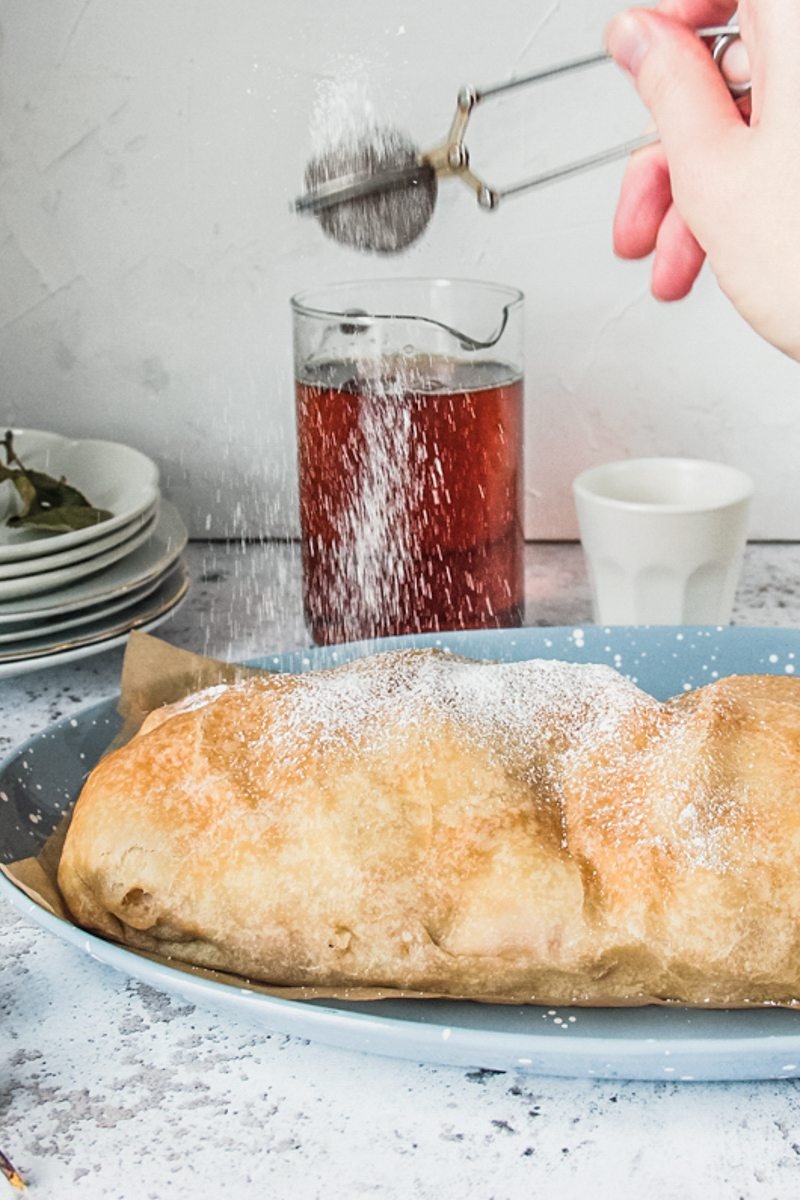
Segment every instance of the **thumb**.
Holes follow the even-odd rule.
[[[703,174],[701,158],[715,153],[727,131],[742,129],[742,118],[708,49],[692,30],[679,21],[649,10],[634,9],[615,18],[607,30],[607,46],[613,58],[633,76],[638,90],[653,117],[673,173],[684,165],[693,173]]]

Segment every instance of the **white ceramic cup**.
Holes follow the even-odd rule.
[[[573,485],[581,538],[589,570],[595,621],[600,624],[727,624],[730,620],[747,534],[748,511],[753,489],[752,481],[742,471],[724,464],[683,458],[645,458],[618,461],[589,468],[576,478]]]

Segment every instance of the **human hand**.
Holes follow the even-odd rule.
[[[614,225],[615,250],[624,258],[642,258],[654,252],[651,289],[659,300],[676,300],[688,294],[706,257],[724,291],[755,330],[787,353],[800,360],[800,146],[797,135],[800,106],[800,6],[791,0],[741,0],[738,17],[743,41],[725,56],[725,70],[753,80],[751,107],[738,108],[706,46],[693,34],[695,28],[724,23],[736,8],[730,0],[663,0],[657,11],[636,9],[615,18],[607,33],[607,46],[618,63],[630,72],[658,130],[661,142],[634,155],[624,179]]]

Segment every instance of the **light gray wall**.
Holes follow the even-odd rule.
[[[288,211],[313,143],[352,101],[401,126],[425,147],[445,134],[460,84],[488,82],[597,47],[618,0],[293,0],[0,0],[0,382],[3,422],[129,441],[158,458],[168,491],[190,517],[194,533],[275,534],[295,530],[294,430],[288,297],[293,291],[324,281],[387,274],[467,275],[517,284],[527,294],[527,533],[537,538],[575,535],[569,481],[587,464],[633,453],[685,453],[722,459],[752,471],[757,483],[753,536],[800,538],[796,459],[800,436],[800,369],[765,346],[743,326],[707,276],[687,303],[666,309],[649,298],[647,267],[616,262],[610,247],[613,205],[621,167],[611,167],[484,215],[461,184],[444,185],[436,218],[423,242],[399,260],[365,259],[326,241],[314,224]],[[475,164],[499,183],[640,131],[645,119],[627,81],[609,67],[477,112],[472,139]]]

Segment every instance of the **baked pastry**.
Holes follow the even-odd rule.
[[[67,904],[78,923],[136,948],[281,986],[389,989],[513,1002],[635,1004],[657,1000],[699,1005],[795,1004],[800,1000],[800,682],[780,676],[733,677],[661,704],[609,667],[542,661],[478,663],[433,651],[401,651],[299,676],[267,675],[209,689],[150,714],[135,739],[97,765],[78,800],[57,876]]]

